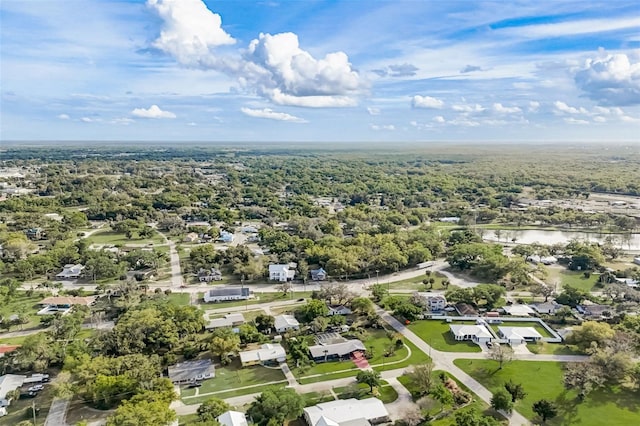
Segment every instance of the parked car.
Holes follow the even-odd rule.
[[[21,393],[20,396],[21,399],[28,398],[33,398],[37,396],[39,394],[36,392],[30,391],[32,392]]]
[[[201,387],[202,385],[202,383],[200,382],[193,382],[189,384],[188,387],[189,388]]]
[[[34,385],[28,388],[28,392],[36,392],[40,391],[44,389],[44,386],[40,384],[36,384],[38,385]]]
[[[296,300],[299,302],[302,302],[306,300],[303,298],[301,298]]]

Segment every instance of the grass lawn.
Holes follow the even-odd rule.
[[[198,420],[198,415],[196,414],[189,414],[191,415],[178,416],[178,422],[179,426],[189,426],[189,425],[197,422]]]
[[[108,229],[101,230],[93,234],[86,239],[92,244],[108,244],[115,245],[138,244],[165,244],[164,238],[157,232],[150,238],[139,238],[136,232],[131,239],[128,239],[124,233],[119,233],[107,228]]]
[[[331,372],[311,377],[307,377],[297,378],[300,384],[306,384],[332,380],[337,379],[351,377],[355,377],[360,370],[356,368],[354,364],[354,369],[350,370],[346,370],[335,372]]]
[[[411,355],[406,359],[403,358],[402,362],[390,363],[385,359],[384,364],[372,364],[375,371],[383,371],[396,369],[414,365],[422,364],[429,361],[429,356],[419,349],[411,342],[406,339],[403,340],[405,346],[411,351]]]
[[[29,322],[21,326],[13,326],[10,331],[18,331],[22,329],[26,329],[38,327],[40,323],[40,316],[35,314],[43,307],[37,304],[37,303],[47,296],[47,294],[35,292],[29,297],[26,292],[22,291],[17,291],[15,295],[9,299],[4,298],[0,303],[0,314],[3,318],[7,318],[15,314],[27,315],[29,318]]]
[[[365,399],[375,397],[379,398],[384,403],[390,403],[394,401],[398,398],[398,394],[392,386],[388,385],[385,381],[381,381],[380,387],[375,388],[372,394],[368,385],[362,383],[344,387],[338,387],[333,389],[339,399],[350,399],[348,398]]]
[[[533,328],[544,337],[553,337],[548,331],[537,322],[533,321],[521,321],[523,322],[518,321],[516,322],[506,321],[501,324],[490,324],[491,329],[498,335],[498,327],[531,327]]]
[[[19,399],[15,401],[12,401],[11,405],[7,407],[8,415],[0,418],[0,425],[15,425],[24,420],[28,420],[33,421],[33,417],[29,409],[34,403],[35,405],[37,413],[36,418],[36,425],[44,425],[45,420],[54,397],[53,387],[50,385],[45,385],[44,389],[34,398]]]
[[[171,293],[168,295],[166,295],[166,298],[172,303],[176,305],[189,305],[190,303],[190,298],[191,294],[189,293],[182,293],[174,292],[176,293]]]
[[[564,389],[562,381],[563,371],[561,363],[551,362],[540,362],[514,361],[505,365],[502,370],[497,370],[497,362],[488,360],[455,360],[454,363],[489,389],[494,392],[501,388],[506,380],[512,379],[514,382],[522,384],[527,395],[524,400],[516,402],[515,409],[532,421],[535,417],[531,407],[534,402],[543,398],[556,402],[559,412],[558,417],[547,421],[547,425],[577,425],[584,426],[615,425],[626,425],[637,424],[640,419],[640,391],[619,386],[614,386],[595,391],[588,395],[584,401],[579,401],[575,391],[568,391]]]
[[[250,299],[247,301],[239,301],[225,302],[209,303],[202,305],[207,307],[203,309],[216,309],[228,307],[251,305],[266,303],[277,301],[281,301],[296,300],[300,298],[307,298],[311,296],[311,292],[294,292],[285,296],[282,292],[272,292],[266,293],[254,293],[254,299]],[[200,294],[198,298],[203,298]]]
[[[552,343],[540,342],[538,343],[528,343],[527,346],[530,352],[538,354],[570,355],[580,355],[585,354],[575,346],[571,345]]]
[[[450,331],[450,324],[445,321],[435,320],[418,320],[409,325],[409,329],[421,337],[424,341],[435,349],[446,352],[481,352],[480,346],[468,341],[456,341],[453,337]]]
[[[391,282],[387,285],[391,289],[411,289],[421,291],[425,291],[429,289],[437,290],[444,289],[442,282],[447,277],[437,272],[432,272],[430,276],[426,276],[424,273],[421,275],[403,280]],[[422,281],[430,278],[434,278],[435,280],[433,287],[424,285]]]
[[[230,365],[222,367],[216,367],[215,374],[215,378],[203,381],[202,386],[198,388],[191,388],[183,387],[181,391],[181,396],[184,402],[189,404],[193,404],[193,398],[184,398],[195,395],[197,389],[199,394],[204,394],[223,391],[240,391],[239,395],[254,393],[260,391],[263,384],[270,382],[284,381],[285,377],[280,369],[274,369],[261,366],[242,367],[238,358],[234,358],[233,362]],[[242,389],[236,389],[251,386],[258,386],[254,388]],[[210,395],[207,397],[218,396],[216,395]]]
[[[588,278],[584,278],[584,273],[579,271],[559,270],[556,268],[549,268],[550,273],[549,276],[551,280],[558,279],[563,287],[568,285],[586,291],[592,291],[598,279],[599,275],[593,274]]]

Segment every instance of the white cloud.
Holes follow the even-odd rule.
[[[619,118],[624,122],[628,123],[639,124],[640,122],[640,117],[633,117],[625,115],[624,115]]]
[[[60,114],[56,117],[59,119],[64,120],[69,120],[70,118],[71,117],[67,114]]]
[[[220,46],[232,44],[236,41],[221,28],[221,16],[211,12],[201,0],[148,0],[147,5],[158,13],[164,22],[159,38],[154,41],[153,46],[171,55],[181,63],[191,65],[198,63],[211,53],[210,49]]]
[[[640,105],[640,50],[632,52],[628,55],[623,53],[613,54],[607,54],[601,49],[599,58],[588,58],[582,67],[576,70],[574,76],[577,86],[586,93],[593,100],[605,105]]]
[[[147,109],[141,108],[137,108],[130,112],[132,115],[141,118],[158,119],[162,118],[166,118],[171,119],[176,118],[175,114],[169,111],[164,111],[160,109],[157,105],[153,105]]]
[[[437,116],[433,118],[433,121],[440,123],[445,123],[446,121],[444,117],[442,116]]]
[[[468,113],[473,112],[481,112],[485,110],[485,108],[478,104],[472,105],[465,104],[462,104],[458,105],[453,105],[452,108],[455,111]]]
[[[260,109],[252,109],[243,107],[241,110],[244,114],[252,117],[269,119],[273,120],[294,122],[301,123],[306,123],[307,121],[301,118],[285,113],[280,112],[276,112],[268,108]]]
[[[523,111],[518,107],[506,107],[504,106],[500,103],[494,103],[493,106],[493,111],[494,111],[499,114],[511,114],[520,113]]]
[[[540,106],[540,102],[536,101],[530,101],[528,111],[531,112],[536,112],[538,111]]]
[[[514,37],[533,38],[544,38],[568,36],[573,36],[583,34],[587,34],[637,28],[640,24],[640,18],[637,17],[612,19],[610,18],[602,19],[577,20],[547,24],[538,24],[506,28],[498,31],[505,35],[509,34]]]
[[[85,123],[89,123],[101,121],[98,119],[93,119],[89,117],[83,117],[79,120]]]
[[[135,120],[128,118],[124,117],[126,118],[116,118],[112,120],[111,121],[112,124],[127,125],[134,123],[135,123]]]
[[[605,117],[601,116],[595,116],[593,119],[594,122],[603,123],[604,123],[608,120]]]
[[[395,126],[393,125],[381,125],[371,124],[370,127],[372,130],[379,131],[393,131],[395,130]]]
[[[574,107],[570,106],[564,102],[560,101],[555,101],[554,103],[555,111],[553,112],[558,113],[579,114],[583,114],[587,115],[589,113],[588,112],[585,108],[581,107],[579,109]]]
[[[373,116],[378,115],[381,113],[380,109],[375,107],[367,107],[367,112],[370,113],[368,114]]]
[[[415,95],[412,100],[412,106],[415,108],[441,109],[444,105],[444,102],[441,100],[433,97],[427,96]]]
[[[572,124],[585,125],[589,124],[589,121],[580,119],[576,119],[572,117],[566,117],[568,118],[564,118],[564,121],[569,124]]]

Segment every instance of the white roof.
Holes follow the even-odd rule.
[[[515,304],[517,305],[505,306],[502,309],[509,314],[515,316],[529,316],[529,314],[533,314],[535,311],[530,307],[526,305],[519,304]]]
[[[291,328],[299,327],[299,323],[294,316],[286,314],[276,316],[274,321],[274,325],[276,329]]]
[[[228,411],[217,417],[219,423],[224,426],[248,426],[248,422],[247,422],[245,414],[241,412],[233,411]]]
[[[331,401],[304,408],[305,415],[308,419],[310,424],[314,426],[318,426],[322,425],[331,426],[339,425],[346,422],[362,419],[370,420],[387,417],[389,414],[382,401],[376,398],[371,398],[360,400],[351,397],[351,399]]]
[[[0,377],[0,399],[4,399],[7,393],[22,386],[27,376],[23,375],[7,374]]]
[[[353,340],[349,340],[342,342],[332,344],[322,345],[318,345],[310,346],[309,350],[313,358],[317,358],[325,355],[325,350],[327,355],[334,355],[343,356],[359,350],[366,351],[364,344],[359,340],[355,339]]]
[[[269,267],[269,272],[280,272],[287,273],[289,269],[289,265],[285,264],[270,264]]]
[[[245,319],[241,313],[235,313],[231,314],[227,314],[222,318],[218,318],[212,319],[206,327],[207,328],[215,328],[228,327],[232,327],[234,323],[244,323]]]
[[[505,339],[511,340],[522,339],[539,339],[543,336],[536,330],[532,327],[498,327],[498,329]]]
[[[242,363],[258,361],[262,362],[275,360],[278,361],[286,359],[286,353],[283,347],[278,343],[271,344],[266,344],[262,345],[260,349],[253,350],[241,352],[239,354]]]
[[[472,336],[492,338],[494,337],[484,325],[450,325],[451,330],[455,336],[465,336],[469,335]]]

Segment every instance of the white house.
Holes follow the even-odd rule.
[[[290,330],[299,330],[299,323],[294,316],[286,314],[281,315],[275,316],[274,327],[278,333],[283,333]]]
[[[561,308],[563,306],[561,305],[560,305],[555,302],[543,302],[545,303],[530,304],[531,308],[537,312],[541,314],[555,314],[557,310]]]
[[[359,400],[353,398],[349,399],[331,401],[304,408],[304,416],[306,423],[310,426],[331,426],[352,425],[357,426],[375,424],[385,422],[389,420],[389,414],[382,401],[376,398],[370,398]]]
[[[215,302],[237,300],[246,300],[251,298],[251,293],[249,288],[241,287],[221,287],[209,290],[204,293],[204,301],[208,303]]]
[[[428,310],[433,312],[442,311],[447,305],[447,301],[444,295],[430,293],[428,292],[415,292],[414,295],[419,297],[423,299],[426,303]]]
[[[239,353],[239,355],[242,366],[248,366],[262,364],[280,363],[286,361],[286,353],[283,347],[278,343],[274,343],[261,345],[259,349],[244,351]]]
[[[295,266],[291,269],[291,264],[270,264],[269,267],[269,280],[284,282],[293,280],[295,273]]]
[[[347,307],[342,305],[334,306],[328,305],[329,312],[328,313],[329,316],[338,315],[348,315],[352,313],[352,310]]]
[[[530,316],[528,315],[533,314],[536,312],[532,308],[526,305],[518,304],[512,305],[507,305],[501,308],[507,313],[512,316],[523,317]]]
[[[542,339],[543,336],[536,330],[532,327],[498,327],[499,332],[499,336],[507,340],[510,345],[518,344],[522,344],[528,342],[536,342]]]
[[[57,274],[55,278],[62,279],[76,279],[80,277],[84,268],[84,266],[80,264],[68,264],[63,266],[63,271]]]
[[[227,327],[236,327],[245,323],[244,316],[240,313],[230,313],[221,318],[216,318],[211,320],[205,327],[207,329],[211,329]]]
[[[193,233],[189,233],[184,237],[183,241],[187,243],[191,243],[198,242],[199,240],[199,236],[197,233],[191,232]]]
[[[235,411],[228,411],[217,417],[219,423],[224,426],[248,426],[248,422],[247,422],[245,414],[241,412]]]
[[[170,380],[175,384],[181,384],[194,382],[212,378],[215,376],[215,368],[210,359],[199,360],[187,361],[173,365],[168,367],[168,375]]]
[[[476,343],[483,343],[490,342],[494,337],[485,325],[480,324],[472,325],[454,325],[450,325],[450,330],[454,336],[455,340],[461,341],[470,340]]]

